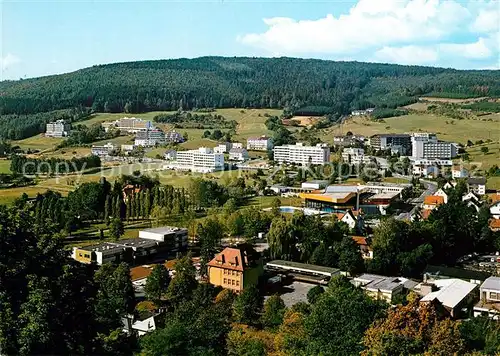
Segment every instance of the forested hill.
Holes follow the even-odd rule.
[[[241,58],[201,57],[203,58],[131,62],[95,66],[70,73],[24,80],[0,82],[0,114],[30,114],[80,106],[92,107],[96,111],[119,112],[140,112],[154,110],[190,109],[196,107],[269,107],[278,108],[314,105],[331,107],[333,112],[345,113],[352,109],[380,106],[394,107],[415,101],[417,96],[425,94],[460,97],[489,96],[500,96],[500,71],[462,71],[439,68],[351,62],[338,62],[308,59],[282,58]]]

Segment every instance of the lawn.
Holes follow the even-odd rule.
[[[487,144],[480,145],[476,145],[466,149],[466,152],[469,153],[470,162],[465,166],[469,166],[473,165],[482,170],[486,170],[493,165],[500,165],[500,142],[495,142]],[[488,147],[488,153],[484,154],[481,150],[482,147]]]
[[[12,172],[10,170],[11,161],[9,160],[0,160],[0,173],[8,173]]]
[[[25,150],[29,149],[34,150],[44,151],[54,149],[56,145],[57,145],[63,141],[63,138],[59,138],[45,137],[44,134],[38,134],[40,135],[33,136],[22,140],[12,141],[12,146],[18,146],[22,149]]]
[[[500,177],[491,177],[489,178],[488,178],[486,186],[488,190],[491,190],[500,191]]]
[[[370,136],[375,134],[390,133],[425,132],[435,132],[440,140],[451,141],[465,144],[469,140],[475,141],[480,139],[485,140],[489,138],[496,141],[500,136],[500,115],[489,115],[485,121],[479,119],[455,120],[445,117],[426,113],[424,114],[412,114],[404,116],[385,119],[381,121],[374,121],[364,118],[350,118],[343,124],[342,131],[344,134],[349,131],[361,135]],[[333,143],[333,135],[339,135],[341,131],[339,125],[323,130],[320,138],[326,142]]]

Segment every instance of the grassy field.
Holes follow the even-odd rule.
[[[488,115],[488,121],[476,120],[454,120],[445,117],[424,113],[426,114],[412,114],[404,116],[392,118],[388,118],[381,121],[374,121],[363,118],[349,118],[343,125],[342,130],[344,134],[349,131],[361,135],[370,136],[375,134],[388,133],[423,132],[435,132],[441,140],[457,142],[465,144],[469,140],[475,141],[480,139],[484,140],[489,138],[495,141],[500,140],[500,115]],[[333,143],[333,136],[340,134],[340,127],[337,125],[332,128],[324,129],[320,138],[326,142]]]
[[[500,177],[491,177],[489,178],[488,178],[486,186],[488,190],[491,190],[500,191]]]
[[[0,173],[10,173],[10,167],[11,161],[9,160],[0,160]]]
[[[488,168],[495,164],[500,165],[500,145],[499,141],[494,143],[486,144],[474,146],[466,149],[469,154],[470,160],[470,165],[475,165],[480,169],[484,168]],[[481,147],[488,147],[488,153],[481,152]]]
[[[26,150],[28,149],[44,151],[53,149],[57,145],[63,141],[63,138],[58,138],[46,137],[42,134],[40,134],[35,136],[21,140],[13,141],[11,145],[18,145],[21,149]]]

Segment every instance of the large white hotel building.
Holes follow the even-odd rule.
[[[412,148],[412,157],[415,159],[443,159],[448,160],[457,156],[458,151],[456,143],[438,141],[436,134],[432,133],[413,133],[411,138]]]
[[[329,162],[330,158],[330,148],[325,144],[318,144],[315,146],[305,146],[301,143],[293,145],[276,146],[274,149],[274,161],[281,163],[292,163],[304,165],[312,164],[313,165],[321,165]]]
[[[171,168],[181,170],[189,170],[194,172],[207,173],[223,170],[224,168],[224,154],[220,153],[215,153],[212,148],[201,147],[195,150],[178,151],[176,155],[176,160],[170,164],[166,165],[165,168]]]

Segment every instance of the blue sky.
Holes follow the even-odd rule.
[[[498,69],[500,65],[499,50],[500,2],[491,0],[461,1],[421,0],[293,1],[230,1],[78,1],[10,1],[0,0],[1,22],[0,66],[2,79],[14,79],[66,72],[97,64],[125,61],[218,55],[231,56],[285,56],[427,65],[460,68]]]

